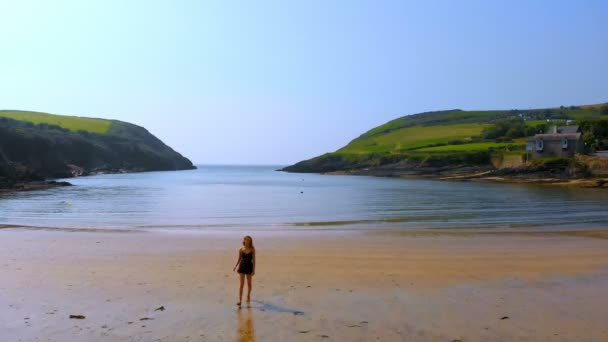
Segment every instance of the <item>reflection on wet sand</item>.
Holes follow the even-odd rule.
[[[253,311],[248,304],[247,307],[243,309],[240,308],[237,310],[238,324],[237,341],[242,342],[247,342],[256,341],[255,334],[253,319]]]

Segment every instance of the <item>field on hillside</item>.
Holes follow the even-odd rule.
[[[588,119],[593,119],[605,115],[607,104],[596,104],[598,105],[581,106],[571,110],[567,111],[566,114],[573,119],[577,120]]]
[[[578,120],[601,117],[608,107],[604,104],[590,106],[550,108],[546,109],[470,111],[452,110],[422,113],[403,117],[393,120],[374,128],[355,139],[344,147],[336,151],[339,154],[345,154],[402,153],[407,151],[426,152],[473,152],[491,149],[503,149],[507,147],[520,148],[525,144],[520,141],[513,143],[496,143],[491,141],[471,143],[472,137],[480,135],[483,129],[492,125],[497,120],[521,117],[527,117],[526,126],[533,127],[545,124],[550,125],[545,117],[556,120],[569,118]]]
[[[283,169],[290,172],[328,172],[375,167],[389,164],[407,162],[439,167],[449,165],[489,165],[493,158],[501,157],[510,158],[518,163],[526,152],[525,147],[529,136],[545,131],[551,126],[567,120],[596,119],[608,119],[608,103],[583,106],[563,106],[550,108],[465,111],[459,109],[427,112],[403,116],[371,129],[336,151],[302,161]]]
[[[400,152],[440,144],[446,144],[449,142],[457,140],[468,140],[471,136],[480,134],[482,130],[487,124],[472,123],[474,124],[462,124],[431,126],[415,126],[397,129],[385,134],[370,136],[362,136],[336,152],[349,153],[391,152]]]
[[[93,133],[103,134],[107,132],[112,124],[110,120],[80,117],[66,116],[35,112],[19,111],[0,111],[0,117],[4,117],[16,120],[30,122],[34,124],[43,124],[56,125],[72,131],[77,131],[81,130]]]
[[[491,149],[503,149],[507,148],[512,149],[520,149],[525,147],[526,143],[504,143],[484,142],[479,143],[474,143],[454,145],[449,145],[429,147],[420,148],[415,150],[417,152],[466,152],[483,151]]]
[[[393,120],[372,129],[361,136],[362,138],[389,133],[389,132],[408,127],[417,126],[428,126],[449,125],[471,123],[484,123],[489,122],[495,118],[499,111],[472,111],[448,110],[444,111],[429,112],[406,116]]]

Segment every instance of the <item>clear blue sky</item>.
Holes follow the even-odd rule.
[[[287,164],[337,149],[366,130],[402,115],[440,109],[508,109],[608,102],[608,1],[241,1],[0,1],[0,108],[119,119],[141,125],[197,163]]]

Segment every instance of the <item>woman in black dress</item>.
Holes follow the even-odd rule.
[[[248,290],[247,299],[247,303],[251,302],[250,301],[250,296],[252,288],[252,276],[255,275],[255,250],[251,236],[245,236],[243,240],[243,246],[239,249],[238,258],[237,262],[233,269],[233,271],[237,270],[237,265],[240,277],[239,300],[237,304],[239,306],[241,305],[244,282],[245,277],[247,278]]]

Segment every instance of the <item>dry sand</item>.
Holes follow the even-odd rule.
[[[75,232],[13,229],[0,229],[0,341],[396,341],[608,341],[608,241],[603,234],[557,235],[529,234],[409,234],[325,231],[291,232],[253,232],[258,261],[251,306],[236,309],[238,278],[232,271],[243,232],[168,233],[164,232]],[[70,319],[69,315],[85,315],[86,319]]]

